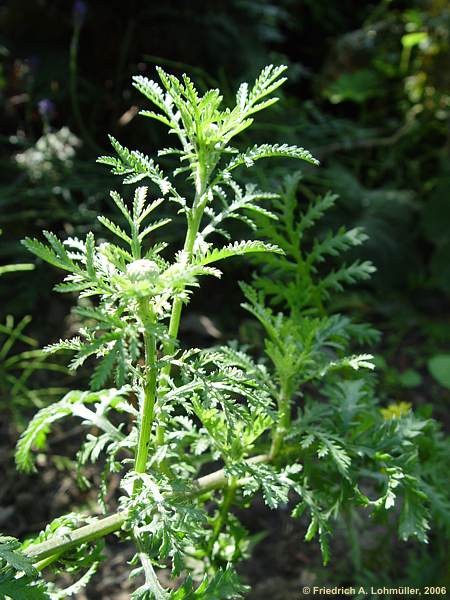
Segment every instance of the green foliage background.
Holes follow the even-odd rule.
[[[216,85],[231,95],[242,80],[252,80],[265,63],[289,64],[289,80],[280,103],[264,114],[247,139],[247,145],[265,141],[302,145],[322,160],[321,171],[307,171],[300,185],[306,198],[331,190],[339,196],[323,227],[363,227],[369,241],[352,250],[352,259],[371,260],[378,269],[371,281],[339,298],[339,310],[352,312],[373,323],[383,332],[377,355],[382,398],[411,403],[418,413],[448,421],[450,359],[448,297],[450,289],[450,181],[449,152],[450,82],[449,55],[450,8],[445,0],[396,1],[230,0],[177,2],[99,1],[83,4],[43,0],[18,0],[3,3],[0,12],[0,120],[0,265],[31,261],[19,241],[46,228],[62,235],[83,235],[99,226],[94,216],[99,212],[109,215],[108,190],[121,184],[94,162],[98,155],[109,153],[108,132],[128,147],[140,148],[150,155],[168,142],[162,125],[135,119],[142,102],[130,84],[132,74],[153,77],[156,63],[176,73],[189,72],[201,90]],[[0,290],[3,356],[9,355],[17,343],[16,355],[62,337],[72,326],[63,317],[69,312],[71,299],[50,293],[58,274],[38,264],[32,272],[2,274]],[[226,267],[220,291],[212,281],[192,302],[192,313],[206,314],[226,337],[255,341],[245,312],[236,310],[241,294],[235,282],[248,275],[248,268],[238,263]],[[60,365],[42,365],[35,354],[25,377],[0,363],[0,406],[6,416],[14,415],[19,427],[24,414],[43,404],[32,389],[46,387],[56,393],[65,383]],[[436,533],[429,551],[413,548],[401,555],[394,545],[388,552],[393,564],[385,564],[386,578],[399,569],[404,580],[435,562],[436,576],[443,577],[448,559],[440,533]],[[379,567],[374,552],[361,567],[357,558],[334,568],[350,573],[359,565],[359,576],[370,578]],[[257,176],[266,184],[286,171],[286,165],[278,162],[267,171],[262,166]],[[11,333],[27,314],[33,317],[25,332]],[[176,220],[167,230],[174,239],[179,235]],[[20,391],[26,384],[28,402]]]

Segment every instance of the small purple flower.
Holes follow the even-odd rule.
[[[35,55],[32,55],[24,60],[25,63],[31,72],[35,72],[36,71],[38,67],[40,62],[39,58]]]
[[[72,12],[74,25],[79,27],[83,24],[88,8],[86,3],[82,0],[76,0],[74,3]]]
[[[43,99],[38,102],[38,111],[42,118],[43,119],[48,121],[51,120],[55,113],[55,105],[53,101],[49,99]]]

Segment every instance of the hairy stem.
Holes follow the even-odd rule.
[[[206,203],[204,196],[207,188],[209,176],[204,167],[199,154],[199,159],[200,165],[198,178],[196,184],[196,192],[192,208],[188,216],[188,225],[183,250],[186,255],[187,262],[191,258]],[[179,330],[183,303],[183,299],[178,295],[173,302],[168,331],[169,340],[164,347],[164,351],[166,355],[170,355],[174,352]],[[157,429],[157,444],[160,445],[164,444],[165,432],[164,423],[160,422]],[[171,365],[169,361],[162,371],[163,377],[169,378],[171,370]]]
[[[190,260],[194,247],[204,209],[204,203],[198,206],[198,203],[203,196],[205,192],[207,181],[202,181],[200,189],[197,191],[194,202],[194,206],[188,220],[188,224],[186,236],[183,248],[183,252],[187,255],[187,260]],[[168,332],[170,339],[165,348],[167,354],[173,353],[175,346],[175,341],[178,336],[180,322],[183,302],[179,295],[173,303]],[[167,376],[170,373],[170,362],[165,368]]]
[[[139,307],[140,315],[144,328],[145,362],[147,371],[146,380],[144,387],[144,397],[141,409],[140,426],[135,463],[135,472],[142,473],[146,471],[146,467],[152,426],[153,422],[157,383],[156,356],[156,341],[155,337],[149,330],[153,324],[154,320],[148,301],[142,300]]]
[[[120,530],[128,517],[128,511],[121,511],[102,519],[101,519],[63,535],[56,535],[43,542],[29,546],[24,551],[29,557],[34,559],[38,564],[45,559],[57,555],[61,555],[74,547],[104,537],[109,534]],[[223,486],[227,483],[227,476],[223,468],[217,471],[197,479],[194,484],[194,488],[190,496],[195,497]],[[247,461],[253,464],[261,463],[270,461],[270,456],[266,454],[250,457]],[[238,481],[237,486],[243,483]]]
[[[170,339],[165,348],[167,354],[172,354],[175,348],[175,340],[177,340],[180,323],[183,301],[179,296],[178,296],[173,303],[168,332]],[[189,219],[187,232],[183,249],[187,256],[188,261],[190,257],[191,257],[199,227],[201,218],[201,214],[193,216],[194,218]],[[166,375],[170,375],[170,364],[169,362],[165,369]]]
[[[101,538],[120,529],[125,521],[128,513],[125,511],[121,511],[60,536],[55,536],[39,544],[33,545],[25,549],[26,554],[38,562],[43,560],[56,554],[62,554],[76,546]]]

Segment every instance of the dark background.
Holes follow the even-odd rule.
[[[363,226],[371,238],[357,256],[373,260],[378,270],[371,283],[335,300],[340,309],[355,312],[383,331],[377,354],[381,398],[403,402],[446,423],[450,384],[450,326],[448,300],[450,285],[450,169],[449,165],[450,67],[449,55],[450,7],[445,0],[401,1],[316,0],[140,1],[53,2],[42,0],[18,0],[0,3],[0,229],[0,265],[30,261],[19,240],[48,228],[65,237],[97,228],[96,215],[110,210],[107,190],[121,186],[94,158],[110,152],[107,136],[110,132],[124,144],[151,154],[168,143],[163,127],[135,115],[144,102],[130,85],[132,74],[155,76],[155,63],[176,74],[187,72],[201,89],[219,85],[230,105],[240,81],[253,81],[261,67],[271,62],[289,65],[289,82],[283,87],[281,102],[258,116],[256,126],[243,142],[268,141],[302,145],[322,160],[320,170],[304,168],[303,197],[332,189],[340,198],[324,226]],[[74,324],[70,314],[71,298],[58,297],[51,289],[59,274],[39,264],[32,272],[3,274],[0,285],[1,348],[14,337],[18,339],[0,354],[0,407],[2,411],[2,459],[9,488],[0,490],[0,528],[21,536],[80,499],[60,457],[50,465],[46,481],[31,480],[42,495],[38,508],[28,487],[30,478],[19,478],[13,471],[11,453],[15,438],[30,414],[66,385],[76,385],[64,373],[33,368],[24,381],[20,365],[5,364],[5,358],[69,334]],[[325,573],[317,550],[302,543],[303,531],[292,531],[286,515],[271,516],[261,509],[245,524],[252,530],[269,532],[243,570],[256,587],[254,598],[298,598],[299,584],[317,581],[353,583],[356,567],[342,533],[337,536],[334,564]],[[443,540],[433,538],[429,548],[396,543],[380,534],[380,540],[366,539],[367,551],[358,572],[378,584],[412,582],[424,570],[434,569],[441,581],[449,563]],[[224,280],[195,296],[185,330],[186,340],[209,341],[201,316],[207,316],[224,339],[245,337],[246,328],[236,281],[249,275],[249,267],[238,261],[226,269]],[[258,167],[256,177],[270,185],[293,165],[278,163],[266,171]],[[87,597],[122,598],[108,589],[110,575]],[[386,556],[384,573],[374,572],[371,556],[379,552],[381,543]],[[13,333],[25,315],[32,315],[23,339]],[[178,241],[176,221],[170,236]],[[55,455],[68,453],[55,445]],[[32,522],[25,516],[33,505]],[[46,395],[34,390],[48,388]]]

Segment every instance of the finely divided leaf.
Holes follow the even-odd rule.
[[[222,248],[216,248],[203,255],[197,255],[195,258],[195,264],[202,265],[207,265],[230,257],[259,252],[271,252],[282,253],[281,249],[274,245],[256,240],[254,241],[247,241],[235,242]]]

